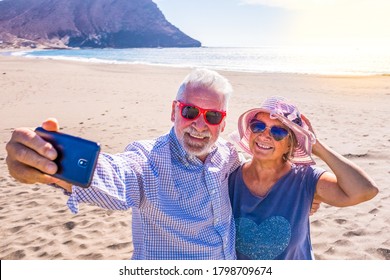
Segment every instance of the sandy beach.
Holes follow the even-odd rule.
[[[93,259],[124,260],[132,257],[131,212],[114,212],[82,204],[79,215],[72,215],[66,206],[67,197],[59,190],[41,184],[29,185],[21,184],[9,176],[5,160],[6,156],[5,145],[14,129],[21,126],[35,127],[48,117],[56,117],[59,121],[62,131],[102,143],[103,151],[113,153],[121,152],[128,143],[136,140],[153,138],[168,131],[171,127],[170,116],[171,104],[180,83],[191,69],[135,65],[99,64],[5,56],[0,57],[0,258],[4,260]],[[318,137],[330,146],[365,169],[377,183],[380,193],[372,200],[353,207],[339,208],[323,205],[311,219],[312,241],[316,258],[322,260],[390,260],[390,127],[389,119],[390,89],[390,76],[354,77],[340,77],[303,75],[220,72],[230,80],[235,90],[231,100],[224,137],[236,129],[236,122],[240,113],[260,103],[265,98],[272,95],[282,95],[292,100],[311,121]],[[318,165],[324,167],[324,163],[317,159]]]

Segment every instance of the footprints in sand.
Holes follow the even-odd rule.
[[[335,219],[334,221],[338,224],[342,225],[347,223],[347,220],[345,219]]]
[[[127,240],[119,235],[117,239],[126,240],[122,242],[114,243],[116,238],[113,238],[114,235],[102,238],[96,238],[96,233],[101,229],[91,229],[81,233],[66,235],[62,233],[57,234],[54,240],[49,234],[44,235],[44,232],[39,232],[43,236],[32,238],[37,235],[32,232],[30,234],[30,238],[26,238],[27,233],[22,233],[24,226],[16,226],[10,230],[16,235],[23,236],[22,241],[17,238],[12,242],[14,246],[1,246],[0,258],[4,260],[39,259],[75,259],[90,260],[113,259],[127,259],[131,258],[131,253],[133,249],[130,234]],[[71,233],[77,226],[77,222],[67,222],[63,224],[63,230]],[[105,230],[103,228],[102,237]],[[110,225],[102,225],[106,227]],[[18,249],[22,247],[24,249]]]
[[[344,239],[340,239],[333,243],[336,246],[349,246],[347,247],[353,246],[353,243],[351,241]]]
[[[0,259],[6,260],[65,259],[130,259],[133,250],[132,245],[131,228],[129,222],[132,215],[128,212],[115,212],[101,209],[83,204],[80,214],[72,215],[66,206],[66,197],[59,191],[40,184],[30,186],[22,185],[16,182],[14,187],[9,183],[14,181],[5,176],[1,178],[4,190],[0,199],[0,220],[2,225],[0,229]],[[14,197],[13,201],[9,204],[9,197]]]
[[[100,120],[101,117],[106,117],[113,118],[115,115],[115,118],[124,119],[128,118],[128,114],[131,114],[131,112],[127,112],[126,107],[122,107],[119,109],[116,108],[112,111],[105,109],[104,111],[96,112],[96,115],[93,117],[89,117],[85,120],[83,121],[79,121],[79,125],[87,126],[91,125],[92,126],[101,126],[102,124]],[[125,111],[125,113],[121,114],[119,112],[122,112],[120,111]],[[90,123],[93,121],[99,121],[96,123]],[[115,126],[114,125],[108,125],[111,127]],[[104,132],[107,129],[103,129]],[[119,117],[118,114],[118,112],[119,113]],[[115,125],[116,126],[118,126],[119,125]]]
[[[390,249],[386,248],[379,248],[376,250],[378,254],[382,256],[385,260],[390,260]]]
[[[90,254],[85,254],[79,255],[78,254],[77,259],[82,260],[99,260],[103,259],[103,255],[99,253],[88,253]]]
[[[386,260],[390,260],[390,238],[387,231],[390,227],[390,219],[387,214],[388,208],[387,198],[379,197],[377,201],[368,202],[364,207],[337,208],[333,207],[321,207],[317,214],[312,216],[311,231],[314,252],[316,259],[333,260],[353,259]]]
[[[71,221],[64,224],[64,225],[66,229],[71,230],[74,228],[75,228],[76,224],[75,222]]]
[[[15,233],[19,231],[24,227],[22,226],[16,226],[11,228],[8,230],[12,233]]]
[[[4,260],[18,260],[23,259],[26,255],[24,250],[19,250],[15,251],[1,258]]]
[[[377,214],[379,211],[379,209],[375,208],[370,211],[368,212],[371,214]]]
[[[361,236],[366,235],[366,234],[365,230],[361,229],[356,230],[350,231],[344,233],[343,236],[348,237]]]
[[[129,247],[133,244],[130,242],[123,242],[125,243],[120,243],[107,246],[107,248],[115,250],[122,249],[128,247]]]

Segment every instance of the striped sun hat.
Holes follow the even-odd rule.
[[[312,146],[316,140],[315,135],[310,131],[308,126],[305,121],[301,117],[301,115],[296,106],[290,103],[287,99],[277,96],[266,99],[259,108],[250,109],[239,117],[238,124],[238,134],[239,138],[237,143],[243,150],[251,155],[252,154],[249,148],[249,136],[251,132],[249,128],[249,123],[259,112],[269,113],[271,118],[280,120],[285,125],[293,132],[297,140],[297,144],[292,154],[291,162],[298,164],[316,164],[311,156]]]

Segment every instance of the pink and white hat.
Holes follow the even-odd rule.
[[[316,141],[315,135],[310,131],[308,126],[305,121],[301,117],[301,115],[296,106],[290,103],[286,98],[275,96],[267,99],[261,104],[260,108],[251,109],[241,115],[238,121],[238,126],[239,140],[237,144],[247,153],[252,154],[249,148],[249,136],[251,132],[249,128],[249,123],[259,112],[269,113],[271,118],[280,120],[285,125],[294,133],[298,144],[292,154],[290,161],[296,164],[303,164],[310,165],[315,163],[311,156],[312,150],[312,146]]]

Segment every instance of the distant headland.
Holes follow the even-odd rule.
[[[156,4],[150,0],[22,0],[2,0],[0,4],[0,48],[146,48],[189,47],[200,47],[202,43],[185,34],[167,20]]]

